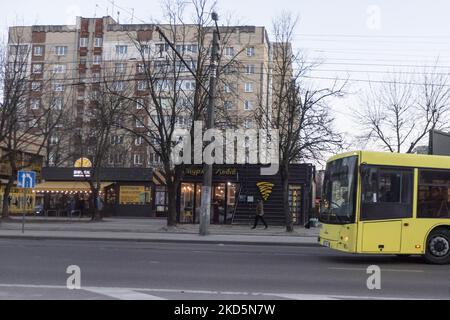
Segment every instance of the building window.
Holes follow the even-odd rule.
[[[43,55],[44,48],[42,47],[44,46],[35,46],[34,49],[34,56],[39,57]]]
[[[19,55],[23,56],[28,54],[28,45],[11,45],[10,47],[10,51],[12,55]]]
[[[41,64],[33,64],[32,69],[33,74],[42,74],[43,70],[43,65]]]
[[[99,82],[101,77],[101,74],[97,72],[93,72],[95,73],[92,73],[92,78],[94,82]]]
[[[255,65],[246,65],[246,72],[248,75],[255,74]]]
[[[115,164],[114,158],[114,154],[110,154],[108,160],[108,164],[112,166],[113,165]]]
[[[80,38],[80,48],[84,48],[88,47],[89,39],[84,37],[85,38]]]
[[[144,81],[138,81],[137,84],[137,90],[140,91],[145,91],[146,89],[146,82]]]
[[[252,93],[253,91],[253,84],[251,83],[245,83],[245,92],[248,93]]]
[[[145,108],[145,100],[141,98],[138,98],[136,101],[136,108],[137,110],[141,110]]]
[[[235,67],[229,64],[228,64],[224,66],[223,69],[224,74],[230,74],[234,73],[235,69],[233,68]]]
[[[63,99],[61,98],[55,98],[53,101],[52,105],[54,109],[58,110],[62,110],[63,106]]]
[[[56,82],[58,83],[54,83],[53,88],[54,92],[63,92],[64,90],[64,84],[60,82]]]
[[[119,153],[114,153],[109,155],[109,165],[122,164],[123,162],[123,154]]]
[[[150,155],[150,162],[153,164],[157,165],[161,163],[161,158],[158,154],[152,153]]]
[[[115,72],[121,74],[125,73],[126,69],[126,64],[124,63],[116,63],[115,66]]]
[[[139,74],[141,74],[145,73],[145,65],[143,64],[138,64],[137,66],[137,70]]]
[[[40,100],[38,99],[32,99],[30,105],[31,103],[31,108],[32,110],[36,110],[40,108]]]
[[[116,54],[119,55],[126,55],[128,51],[128,46],[124,45],[117,45],[116,48]]]
[[[59,137],[55,136],[51,136],[50,139],[50,144],[53,145],[57,145],[59,142]]]
[[[253,127],[253,122],[251,120],[247,119],[244,122],[244,128],[247,129],[252,129]]]
[[[444,218],[450,218],[450,171],[426,170],[419,170],[419,188],[417,212],[418,218],[441,219]]]
[[[102,62],[102,56],[100,55],[94,55],[94,59],[93,64],[96,65],[100,65]]]
[[[140,53],[145,56],[149,56],[150,54],[150,45],[146,44],[142,45],[141,44]]]
[[[183,54],[187,52],[187,53],[191,53],[195,54],[198,53],[198,45],[193,44],[189,44],[187,45],[176,45],[176,49],[179,53],[183,53]]]
[[[233,107],[233,103],[230,101],[224,101],[224,109],[227,110],[231,110]]]
[[[253,57],[255,54],[255,48],[253,47],[249,47],[246,49],[246,53],[248,57]]]
[[[231,56],[231,57],[235,55],[234,47],[226,47],[225,50],[224,54],[226,55],[224,56]]]
[[[117,92],[123,92],[126,88],[125,82],[123,81],[115,81],[113,84],[113,90]]]
[[[103,43],[103,38],[100,37],[96,37],[95,40],[94,46],[98,48],[101,47],[102,47]]]
[[[231,91],[231,86],[229,84],[225,84],[224,89],[225,93],[231,93],[232,89]]]
[[[58,46],[55,48],[55,52],[57,56],[63,56],[67,55],[68,49],[68,47],[66,46]]]
[[[183,86],[184,90],[189,91],[194,91],[196,86],[196,82],[195,81],[185,80],[187,81],[183,81]]]
[[[156,44],[156,49],[158,54],[159,52],[159,56],[162,57],[164,52],[165,54],[170,48],[170,46],[166,43],[163,44]]]
[[[38,127],[39,123],[38,119],[32,119],[30,122],[29,126],[31,127],[29,128],[34,128]]]
[[[56,74],[64,74],[65,72],[65,66],[63,65],[61,65],[57,64],[59,65],[54,65],[53,69],[53,73]]]
[[[138,128],[143,128],[145,127],[143,121],[140,119],[136,119],[135,123],[135,127]]]
[[[134,154],[133,159],[134,165],[142,165],[143,163],[143,159],[141,158],[143,158],[141,154]]]
[[[251,101],[246,100],[244,104],[244,108],[246,111],[250,111],[253,110],[253,102]]]
[[[143,143],[143,138],[139,136],[140,137],[136,137],[135,140],[135,145],[137,146],[141,146]]]
[[[110,137],[110,141],[111,145],[119,145],[123,144],[124,140],[124,136],[120,135],[114,135]]]
[[[33,81],[35,82],[32,82],[31,86],[31,90],[35,92],[40,91],[41,89],[41,82]]]

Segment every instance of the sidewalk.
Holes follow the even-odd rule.
[[[27,217],[25,227],[25,234],[22,234],[21,218],[15,218],[11,221],[0,223],[0,238],[44,239],[117,241],[168,242],[180,242],[226,244],[246,244],[316,246],[319,230],[315,228],[310,230],[298,227],[294,233],[288,234],[283,227],[271,227],[267,230],[262,229],[252,230],[247,226],[211,225],[210,230],[211,235],[204,237],[198,235],[199,225],[180,225],[175,228],[167,229],[165,219],[130,219],[108,218],[101,222],[91,222],[87,219],[43,218]]]

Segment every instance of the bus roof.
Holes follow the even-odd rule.
[[[333,157],[327,162],[331,162],[343,158],[354,156],[360,156],[360,163],[364,163],[376,165],[382,165],[404,167],[429,168],[444,169],[450,169],[450,156],[420,155],[422,154],[406,154],[383,152],[361,151],[355,151],[342,154]]]

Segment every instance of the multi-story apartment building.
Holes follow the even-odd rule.
[[[9,33],[9,42],[10,48],[29,52],[30,88],[31,94],[28,103],[30,112],[37,115],[45,104],[63,113],[54,129],[48,148],[48,164],[56,166],[71,166],[75,160],[83,156],[89,157],[89,146],[76,137],[85,130],[90,107],[101,79],[109,79],[117,90],[125,90],[122,85],[127,85],[128,94],[132,95],[138,103],[130,108],[136,108],[145,103],[149,103],[148,90],[142,80],[143,67],[142,56],[148,50],[155,66],[163,64],[173,52],[157,31],[154,24],[118,24],[112,17],[94,18],[85,18],[79,17],[75,26],[58,26],[44,25],[11,27]],[[221,48],[222,73],[218,86],[217,114],[219,123],[226,118],[226,125],[241,128],[251,128],[256,126],[259,121],[255,119],[256,111],[261,108],[267,111],[258,114],[270,114],[272,100],[273,76],[273,46],[270,42],[266,28],[251,26],[220,27],[222,35]],[[107,165],[125,167],[148,167],[157,166],[160,160],[140,138],[128,139],[122,131],[111,132],[110,142],[117,151],[110,153]],[[175,26],[183,31],[181,36],[174,36],[177,50],[189,58],[187,60],[193,70],[197,68],[198,55],[209,48],[199,48],[197,26],[191,25],[177,26],[161,25],[161,29],[170,34]],[[195,89],[195,80],[184,65],[180,64],[180,68],[185,73],[180,84],[186,93]],[[189,123],[189,113],[181,113],[178,122],[181,127]],[[205,44],[209,45],[212,39],[213,29],[205,28]],[[73,134],[69,136],[66,131],[69,117],[74,125],[69,131]]]

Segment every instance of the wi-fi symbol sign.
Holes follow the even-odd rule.
[[[261,183],[257,183],[257,185],[259,189],[263,199],[266,201],[268,200],[273,191],[274,184],[267,182],[259,182]]]

